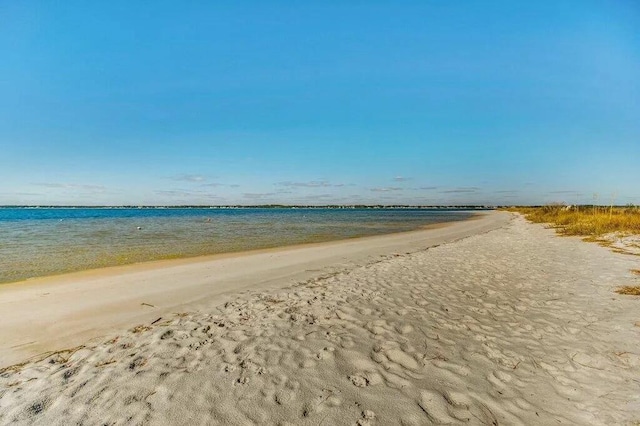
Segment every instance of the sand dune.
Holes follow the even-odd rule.
[[[0,372],[0,424],[311,424],[316,425],[529,424],[631,424],[640,420],[640,365],[638,299],[613,293],[614,287],[637,281],[628,270],[639,267],[638,257],[616,254],[594,244],[554,236],[554,232],[516,218],[496,229],[427,249],[408,235],[398,237],[398,246],[407,250],[372,259],[372,247],[349,258],[348,247],[331,246],[333,251],[345,250],[347,264],[325,269],[308,278],[289,271],[280,282],[299,281],[286,287],[249,287],[221,298],[202,299],[175,312],[171,306],[124,332],[116,332],[100,341]],[[475,232],[495,228],[498,221],[477,222]],[[173,273],[185,275],[192,264],[177,266]],[[505,214],[488,215],[503,220]],[[278,281],[276,273],[266,281]]]

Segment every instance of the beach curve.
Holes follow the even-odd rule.
[[[156,261],[77,272],[0,285],[0,309],[3,313],[3,320],[0,324],[0,368],[22,361],[29,357],[82,344],[94,338],[183,309],[196,309],[229,300],[240,291],[281,287],[377,261],[384,256],[421,250],[502,226],[508,219],[508,214],[500,212],[483,212],[466,221],[437,224],[428,229],[335,241],[182,259]]]

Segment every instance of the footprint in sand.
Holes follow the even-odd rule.
[[[436,392],[428,390],[422,390],[420,396],[417,402],[421,409],[423,410],[430,422],[437,424],[451,424],[456,420],[448,413],[447,406],[447,402],[444,396]]]
[[[276,393],[274,397],[275,402],[279,405],[285,405],[289,403],[294,399],[295,399],[295,394],[292,390],[284,389],[277,392]]]
[[[357,425],[360,426],[368,426],[372,425],[374,421],[376,416],[374,411],[368,410],[364,410],[361,415],[361,418],[357,420]]]
[[[384,355],[384,357],[393,363],[399,366],[403,369],[415,371],[419,369],[419,363],[413,356],[403,351],[398,343],[392,341],[388,341],[377,344],[374,348],[374,352]],[[384,363],[382,357],[376,357],[374,358],[377,362],[379,358]]]
[[[364,387],[368,386],[368,381],[365,377],[358,375],[351,375],[353,376],[349,376],[349,379],[355,387]]]

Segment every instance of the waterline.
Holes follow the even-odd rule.
[[[121,265],[153,260],[180,258],[327,241],[407,231],[431,224],[468,219],[473,213],[468,211],[412,209],[357,209],[349,210],[327,209],[129,209],[0,209],[0,284],[36,277],[109,266]]]

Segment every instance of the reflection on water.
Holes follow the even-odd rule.
[[[18,209],[0,208],[0,283],[22,280],[31,277],[152,260],[185,257],[332,240],[412,230],[428,224],[469,218],[470,212],[445,210],[299,209],[53,209]]]

